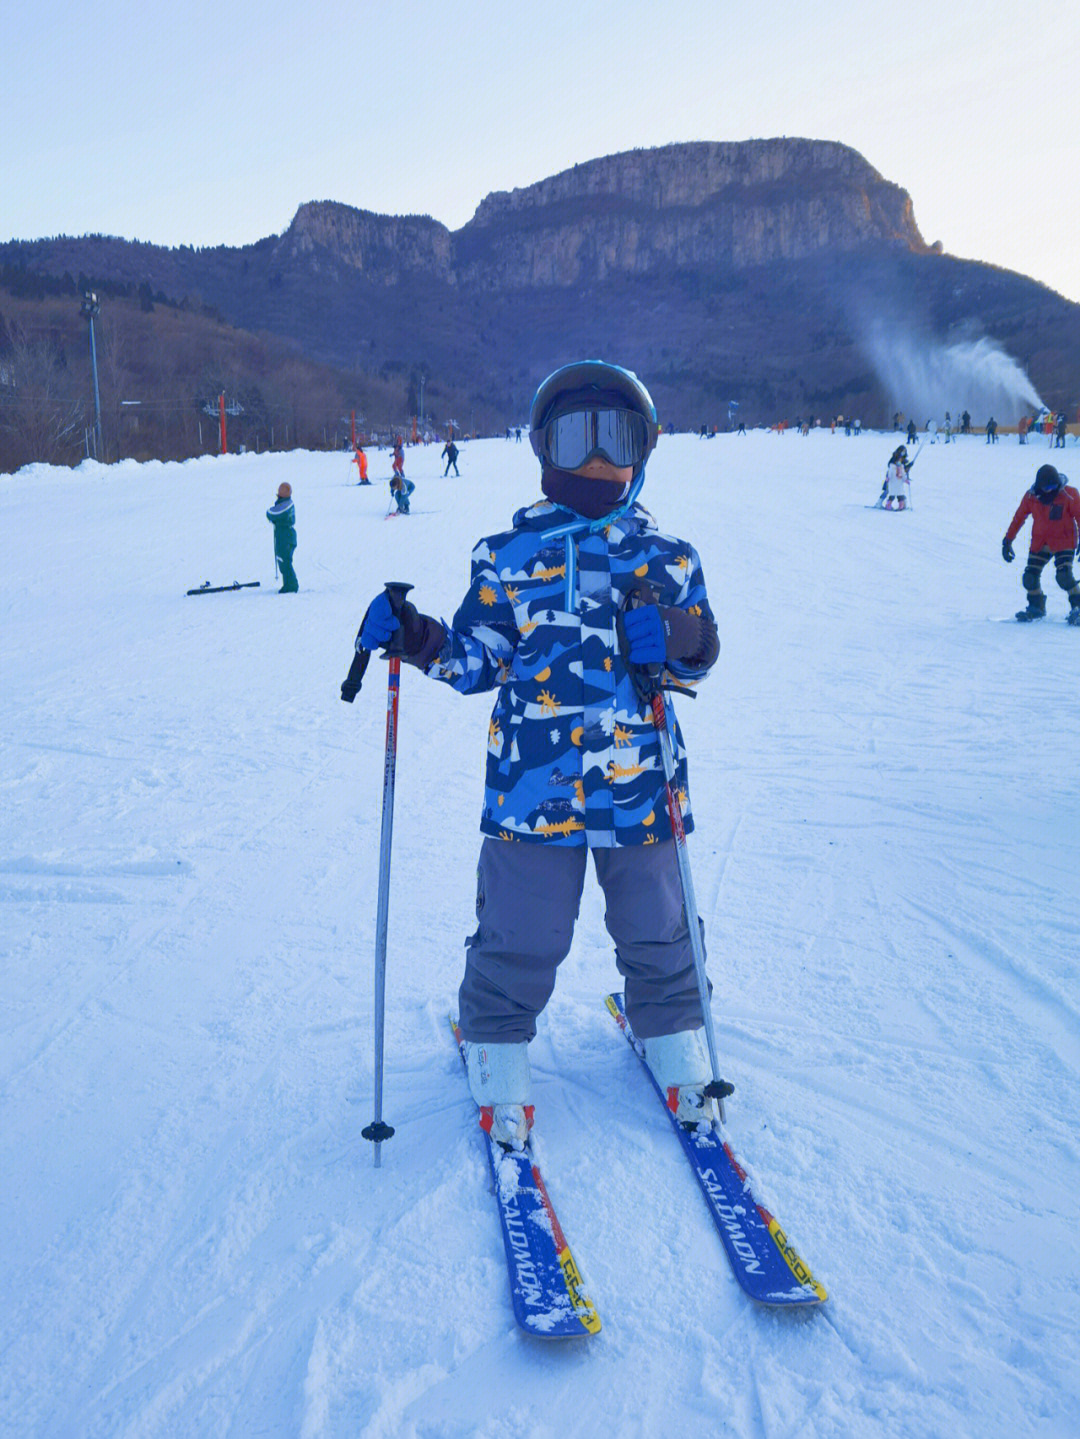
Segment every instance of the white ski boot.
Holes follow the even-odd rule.
[[[688,1030],[669,1035],[653,1037],[644,1041],[646,1061],[664,1096],[668,1106],[682,1126],[693,1131],[703,1131],[713,1127],[718,1119],[715,1101],[705,1095],[704,1090],[711,1080],[710,1066],[702,1042],[700,1030]]]
[[[483,1043],[466,1041],[465,1048],[467,1073],[469,1088],[480,1110],[480,1125],[502,1148],[520,1151],[525,1147],[533,1121],[534,1108],[531,1102],[531,1077],[526,1043]]]

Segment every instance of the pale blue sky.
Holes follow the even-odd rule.
[[[706,3],[702,0],[548,0],[544,3],[329,0],[308,7],[241,0],[102,0],[79,7],[55,0],[36,0],[0,21],[5,72],[0,90],[0,240],[97,231],[164,244],[239,244],[283,231],[303,201],[328,198],[382,213],[427,213],[458,229],[490,190],[517,188],[604,153],[681,141],[803,136],[846,143],[911,195],[921,232],[953,254],[1022,271],[1080,302],[1080,23],[1071,2],[866,4]]]

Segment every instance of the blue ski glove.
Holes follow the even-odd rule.
[[[1012,562],[1014,558],[1014,550],[1012,545],[1008,539],[1003,539],[1002,544],[1002,551],[1003,557],[1006,562]]]
[[[667,648],[665,628],[658,605],[652,604],[625,611],[623,621],[628,648],[628,659],[635,664],[651,664],[664,662],[667,654]]]
[[[397,657],[420,668],[426,668],[443,646],[446,636],[443,626],[437,619],[419,612],[411,602],[404,598],[404,591],[412,586],[394,586],[400,591],[395,604],[386,588],[373,600],[362,622],[356,643],[358,648],[369,651],[382,649],[385,658]]]
[[[400,619],[393,614],[387,592],[383,590],[371,603],[365,616],[358,639],[363,648],[372,651],[379,649],[388,644],[396,630],[400,629]]]

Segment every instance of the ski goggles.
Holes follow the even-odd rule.
[[[651,448],[648,423],[642,415],[633,411],[611,408],[573,411],[551,419],[529,435],[537,457],[561,470],[578,470],[594,457],[602,457],[617,467],[638,467],[646,458]]]

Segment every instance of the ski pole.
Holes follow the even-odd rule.
[[[716,1099],[721,1123],[725,1120],[723,1099],[733,1093],[734,1086],[720,1078],[715,1036],[702,939],[686,841],[681,805],[678,797],[672,739],[668,723],[667,708],[662,691],[657,685],[650,699],[653,721],[659,739],[670,822],[674,841],[687,925],[689,932],[709,1057],[712,1079],[704,1091],[705,1095]]]
[[[362,1136],[375,1144],[374,1166],[381,1167],[381,1143],[393,1136],[395,1130],[382,1119],[384,1061],[385,989],[389,891],[398,726],[398,705],[400,686],[400,656],[390,655],[389,661],[380,840],[378,893],[375,944],[375,1043],[374,1116],[371,1124],[363,1129]],[[371,652],[361,647],[358,634],[355,654],[347,677],[341,688],[341,698],[350,704],[360,690]],[[411,584],[387,583],[386,587],[394,613],[399,612]]]
[[[625,632],[619,635],[624,658],[638,697],[649,704],[659,743],[669,817],[674,843],[686,922],[689,934],[712,1077],[704,1089],[705,1096],[716,1099],[721,1123],[725,1120],[724,1099],[734,1092],[734,1086],[720,1078],[719,1067],[704,951],[688,853],[681,805],[678,796],[673,747],[666,706],[660,679],[662,665],[632,665],[626,657]],[[638,586],[627,598],[627,608],[637,603],[655,603],[655,599],[645,586]]]

